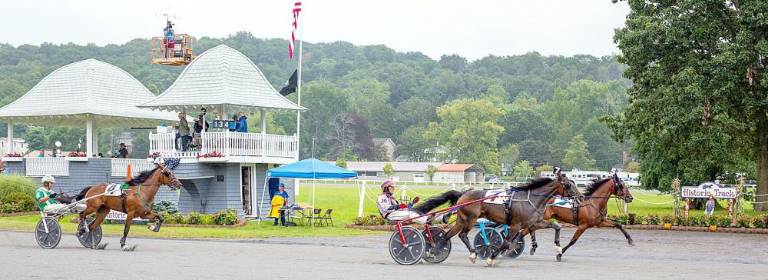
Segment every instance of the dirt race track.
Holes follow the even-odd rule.
[[[580,241],[564,256],[564,262],[555,262],[551,231],[542,231],[537,235],[540,246],[535,256],[525,254],[516,260],[504,259],[495,267],[486,267],[483,261],[472,265],[467,258],[468,252],[456,237],[453,241],[454,250],[447,261],[441,264],[419,264],[412,266],[396,265],[388,254],[386,243],[389,234],[362,237],[247,240],[191,240],[129,239],[129,244],[139,244],[135,252],[118,251],[118,237],[105,237],[104,241],[111,243],[106,250],[99,251],[82,248],[73,235],[64,235],[58,249],[45,250],[38,247],[32,233],[0,232],[0,279],[367,279],[629,279],[768,279],[768,235],[630,230],[636,245],[630,248],[621,234],[613,229],[593,229],[587,231]],[[564,245],[570,237],[573,230],[564,229]]]

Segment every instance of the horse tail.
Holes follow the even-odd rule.
[[[413,207],[413,209],[421,213],[425,214],[441,205],[445,203],[450,203],[451,206],[455,205],[458,200],[464,193],[454,190],[450,190],[438,195],[430,198],[425,201],[417,206]]]
[[[86,195],[88,191],[92,188],[92,185],[81,190],[80,192],[75,198],[76,201],[82,200]]]

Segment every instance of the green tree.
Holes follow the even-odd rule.
[[[394,173],[394,169],[392,163],[388,163],[390,162],[386,163],[384,167],[383,166],[383,171],[387,176],[388,177],[392,177],[392,176]]]
[[[524,160],[520,161],[515,165],[513,169],[513,173],[515,177],[517,180],[526,179],[532,176],[534,172],[534,170],[531,166],[528,161]]]
[[[594,168],[595,160],[590,157],[588,149],[587,144],[584,140],[582,135],[577,135],[569,142],[568,147],[565,152],[563,160],[564,167],[567,169],[573,169],[575,168],[583,170],[589,170]]]
[[[45,137],[45,131],[43,127],[30,127],[27,131],[23,138],[27,144],[29,150],[40,150],[48,148],[47,141]]]
[[[437,171],[437,168],[433,165],[428,165],[425,171],[425,175],[426,174],[429,181],[432,182],[434,175]]]
[[[475,163],[481,164],[485,170],[498,170],[498,153],[497,148],[498,138],[505,129],[496,123],[502,115],[502,111],[488,100],[480,100],[457,100],[438,108],[437,113],[440,121],[430,123],[425,136],[435,142],[443,145],[451,152],[449,156],[462,162]]]
[[[508,144],[504,146],[504,147],[500,149],[500,163],[502,168],[505,167],[510,168],[514,166],[520,158],[519,146],[515,144]]]
[[[628,172],[639,172],[641,171],[640,164],[634,161],[631,161],[626,164],[625,170]]]
[[[625,27],[617,30],[614,38],[623,53],[619,60],[629,66],[624,75],[634,81],[629,91],[631,102],[625,113],[608,121],[621,139],[631,137],[635,140],[635,148],[642,162],[643,182],[669,185],[670,178],[679,174],[683,181],[716,177],[730,165],[736,164],[740,156],[754,160],[758,168],[757,211],[767,208],[768,195],[768,111],[766,73],[768,49],[768,2],[760,0],[727,1],[717,0],[629,1],[631,10],[627,18]],[[664,182],[650,182],[663,177]]]
[[[345,158],[343,157],[337,157],[336,162],[335,161],[336,166],[344,168],[347,168],[347,162]]]

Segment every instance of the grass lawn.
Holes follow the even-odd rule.
[[[260,223],[250,220],[246,226],[235,228],[208,228],[164,227],[158,234],[147,230],[145,225],[139,225],[133,226],[130,236],[169,238],[223,238],[236,239],[282,237],[344,236],[351,236],[373,234],[377,232],[346,228],[345,225],[353,223],[358,216],[359,196],[358,186],[348,184],[335,186],[324,184],[317,187],[315,191],[315,204],[318,209],[333,209],[334,226],[325,227],[311,227],[307,226],[289,227],[273,227],[271,219]],[[633,190],[634,201],[629,206],[629,212],[641,215],[655,214],[662,216],[674,214],[671,196],[658,194],[640,190]],[[35,215],[14,217],[0,217],[0,230],[33,231],[39,217]],[[366,189],[363,215],[379,215],[375,204],[380,191],[378,186],[370,186]],[[441,188],[419,187],[406,190],[409,197],[419,196],[423,198],[428,198],[447,189]],[[297,198],[298,203],[304,206],[311,206],[312,189],[311,184],[302,184],[300,194]],[[103,225],[103,231],[109,235],[120,235],[123,229],[122,225]],[[76,225],[70,222],[68,217],[62,221],[64,233],[74,233]],[[609,203],[609,214],[620,214],[617,203],[612,199]],[[747,204],[743,206],[747,215],[755,216],[766,214],[753,212],[751,205]],[[690,215],[703,215],[703,211],[693,210]],[[725,210],[716,211],[716,215],[725,215]]]

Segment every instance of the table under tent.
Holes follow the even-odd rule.
[[[317,179],[342,179],[357,178],[356,172],[345,169],[314,158],[310,158],[293,163],[268,170],[264,183],[260,205],[264,205],[265,202],[269,204],[269,201],[265,201],[267,190],[267,183],[270,178],[312,179],[312,209],[316,209],[315,204],[315,194],[316,186],[315,184]],[[261,216],[261,219],[266,218]]]

